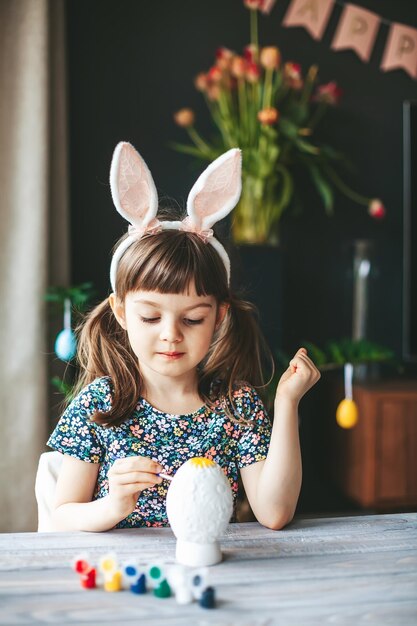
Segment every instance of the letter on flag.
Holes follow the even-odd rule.
[[[417,29],[396,23],[391,26],[381,65],[381,70],[386,71],[401,68],[410,74],[413,78],[417,79]]]
[[[296,26],[301,26],[307,29],[314,39],[321,39],[327,24],[334,5],[334,0],[292,0],[288,8],[282,23],[285,27]]]
[[[367,10],[351,4],[346,4],[338,25],[331,47],[336,50],[350,48],[354,50],[363,61],[369,61],[380,23],[380,18],[375,14]]]

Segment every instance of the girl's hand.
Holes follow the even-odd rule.
[[[283,398],[298,403],[302,397],[320,378],[320,373],[314,364],[308,356],[306,348],[300,348],[290,362],[288,368],[282,376],[279,382],[276,393],[276,400]]]
[[[108,472],[109,486],[109,499],[112,503],[112,507],[121,515],[121,519],[130,514],[135,508],[139,494],[145,489],[161,483],[163,479],[156,475],[164,469],[156,462],[147,457],[135,456],[124,457],[116,460]]]

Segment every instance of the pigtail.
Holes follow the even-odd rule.
[[[248,381],[255,386],[262,386],[264,378],[263,375],[262,360],[263,352],[265,347],[264,342],[257,320],[257,311],[255,306],[251,303],[232,296],[229,309],[230,317],[230,321],[224,332],[227,339],[226,343],[229,344],[229,353],[230,373],[228,377],[229,381],[229,387],[236,381]]]
[[[257,318],[257,308],[251,303],[232,296],[230,300],[230,307],[207,356],[203,367],[200,381],[204,396],[209,384],[216,380],[220,382],[216,389],[218,397],[223,397],[233,409],[233,394],[236,384],[247,382],[256,387],[265,387],[264,369],[266,364],[273,370],[273,362],[272,355],[260,330]]]
[[[103,426],[116,426],[122,423],[134,410],[141,391],[141,378],[138,366],[137,359],[131,349],[126,331],[118,324],[107,298],[92,310],[78,329],[78,360],[81,371],[76,387],[77,394],[84,387],[97,378],[105,376],[110,378],[112,390],[112,409],[108,412],[97,412],[91,420]]]

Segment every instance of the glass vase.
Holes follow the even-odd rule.
[[[244,174],[240,200],[233,212],[232,233],[233,240],[237,245],[246,244],[270,245],[275,246],[279,245],[278,222],[281,211],[277,197],[276,180],[272,177],[265,179],[257,178]]]

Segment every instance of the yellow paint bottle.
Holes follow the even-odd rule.
[[[104,583],[104,590],[110,592],[116,592],[121,590],[122,588],[122,575],[121,571],[116,571],[111,577],[105,578]]]

